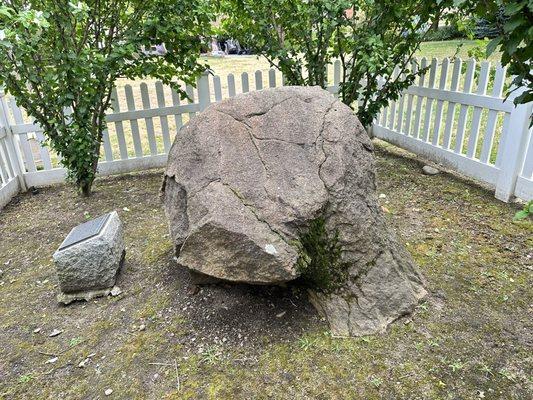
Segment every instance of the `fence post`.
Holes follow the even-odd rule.
[[[496,185],[495,197],[501,201],[508,202],[514,194],[517,178],[522,169],[527,148],[528,135],[530,134],[529,124],[533,108],[533,103],[518,104],[511,112],[507,131],[502,133],[502,137],[498,152],[498,156],[501,160],[500,169]],[[526,88],[515,91],[506,101],[512,102],[514,98],[524,91]]]
[[[24,178],[24,163],[20,156],[20,153],[17,151],[13,133],[10,126],[8,114],[8,107],[5,98],[5,94],[3,90],[0,90],[0,125],[5,127],[6,135],[6,145],[10,160],[11,160],[11,166],[16,177],[19,183],[20,190],[25,191],[28,189]]]

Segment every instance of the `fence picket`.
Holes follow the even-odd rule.
[[[379,117],[381,127],[382,126],[386,126],[388,110],[388,105],[384,106]]]
[[[334,63],[333,70],[333,84],[337,93],[338,93],[339,89],[339,86],[341,78],[341,64],[340,60],[336,60]]]
[[[165,152],[169,151],[171,146],[169,125],[167,116],[160,116],[161,131],[162,129],[163,144]],[[158,107],[161,108],[166,106],[164,91],[164,87],[161,81],[157,81],[155,84],[156,94]]]
[[[103,130],[102,135],[102,145],[103,143],[105,161],[113,161],[113,154],[109,136],[108,130],[107,128]]]
[[[456,105],[456,102],[448,102],[448,108],[446,117],[445,121],[445,125],[443,137],[443,143],[442,148],[449,149],[451,141]],[[450,91],[456,92],[458,89],[459,78],[461,73],[462,60],[459,58],[455,58],[454,62],[454,66],[452,74],[452,78],[450,87]]]
[[[429,97],[428,97],[426,101],[425,114],[423,129],[421,137],[422,141],[428,141],[429,137],[429,132],[432,113],[432,108],[434,99]],[[435,84],[436,73],[437,67],[437,59],[433,57],[430,68],[430,72],[428,84],[427,88],[434,88]]]
[[[145,121],[150,152],[151,155],[155,155],[158,153],[154,127],[153,121],[153,117],[146,117]],[[140,86],[143,109],[151,109],[151,107],[147,84],[143,82]]]
[[[22,151],[24,164],[27,171],[29,172],[33,172],[37,171],[35,162],[31,148],[29,143],[27,133],[23,133],[19,135],[19,144]],[[24,124],[24,122],[21,109],[18,106],[14,98],[10,98],[10,105],[12,112],[15,124],[19,125]]]
[[[181,102],[180,96],[175,89],[171,88],[171,92],[172,102],[173,106],[176,107],[180,106]],[[176,133],[180,130],[183,125],[183,120],[182,113],[176,113],[175,115],[174,113],[174,117],[176,128]]]
[[[422,108],[423,96],[417,96],[416,109],[414,125],[413,133],[413,137],[418,138],[420,137],[419,132],[422,114]],[[424,71],[420,74],[419,79],[418,86],[423,87],[425,83],[425,78],[426,74],[425,70],[427,66],[427,60],[425,57],[421,59],[420,65],[420,69]]]
[[[228,89],[228,95],[230,98],[236,96],[235,83],[234,75],[230,73],[227,77]]]
[[[4,159],[7,165],[8,173],[11,173],[11,178],[7,184],[14,183],[16,185],[10,185],[11,189],[8,189],[7,196],[13,196],[20,190],[27,191],[27,185],[24,176],[24,166],[22,160],[22,155],[19,147],[16,143],[17,138],[14,135],[10,121],[8,107],[5,96],[5,94],[0,92],[0,125],[4,126],[4,136],[0,143],[1,148],[4,155]],[[4,197],[0,206],[1,208],[10,199],[8,198]]]
[[[262,71],[258,70],[255,73],[255,84],[256,90],[262,90],[263,88],[263,80]]]
[[[130,126],[132,132],[132,136],[134,147],[136,157],[142,157],[143,155],[142,144],[140,138],[140,134],[139,127],[137,118],[129,120]],[[133,91],[131,85],[125,85],[125,90],[126,100],[128,111],[132,111],[136,110],[135,101],[133,94]]]
[[[241,81],[242,93],[246,93],[249,92],[249,82],[248,73],[244,72],[241,75]]]
[[[187,96],[187,100],[188,104],[192,104],[195,102],[194,89],[191,85],[186,85],[185,89]],[[188,114],[189,118],[189,122],[196,114],[195,112],[189,112]]]
[[[211,102],[211,95],[209,83],[209,76],[207,72],[206,72],[197,80],[198,102],[200,111],[204,110],[208,107]]]
[[[122,121],[118,121],[114,123],[119,147],[120,157],[123,161],[124,160],[128,159],[128,152],[126,143],[125,139],[123,123]],[[115,113],[119,113],[121,110],[118,94],[117,88],[114,88],[112,94],[112,101],[111,101],[114,114]]]
[[[268,82],[269,80],[269,87],[272,88],[276,87],[276,79],[275,70],[271,68],[269,71]]]
[[[413,111],[413,107],[414,95],[409,95],[408,93],[408,96],[406,118],[404,126],[404,134],[409,136],[410,134],[411,124]],[[416,74],[418,70],[418,66],[417,61],[418,60],[414,59],[411,64],[411,71]]]
[[[218,75],[213,77],[213,81],[214,91],[215,101],[217,101],[217,102],[222,100],[222,94],[221,81],[219,76]]]
[[[0,139],[0,188],[11,180],[14,174],[11,168],[11,161],[9,158],[4,144],[5,140]]]
[[[505,148],[505,142],[509,128],[510,124],[510,117],[511,117],[510,113],[505,113],[503,121],[502,136],[501,136],[497,154],[495,165],[497,168],[501,168],[502,162],[502,155],[503,153],[502,149]]]
[[[528,147],[526,151],[526,156],[524,160],[524,164],[523,169],[521,172],[521,176],[526,177],[524,178],[532,179],[533,177],[533,137],[530,136]]]
[[[402,126],[403,126],[404,114],[404,108],[405,96],[402,95],[400,98],[396,125],[398,133],[403,133]],[[405,74],[401,74],[403,75],[399,78],[401,79],[405,79]]]
[[[389,129],[393,130],[394,128],[394,124],[396,116],[396,101],[392,99],[389,103],[389,111],[388,120],[389,118],[388,125]],[[395,67],[392,74],[391,80],[394,81],[398,76],[399,72],[399,68]]]
[[[4,155],[7,169],[7,175],[8,181],[12,179],[16,178],[17,174],[16,166],[17,160],[16,160],[14,152],[10,151],[9,144],[6,140],[0,140],[0,149]]]
[[[470,134],[468,143],[467,156],[473,158],[475,155],[478,142],[479,132],[480,125],[483,108],[479,107],[474,107],[473,116],[472,118]],[[485,95],[489,76],[490,63],[485,61],[481,63],[481,67],[478,82],[478,86],[476,92],[479,95]]]
[[[440,129],[442,122],[443,100],[439,99],[437,101],[433,133],[432,142],[433,145],[438,145],[440,136]],[[441,72],[439,86],[439,90],[444,90],[446,85],[448,73],[449,59],[444,57],[441,67]]]
[[[491,152],[493,145],[495,131],[498,114],[497,110],[489,110],[486,128],[483,140],[480,156],[480,161],[484,163],[489,163]],[[492,95],[494,97],[500,98],[502,95],[506,72],[506,67],[497,64],[494,80]]]
[[[43,163],[43,169],[48,170],[52,169],[50,154],[47,147],[46,148],[45,140],[46,140],[42,132],[43,131],[36,131],[35,133],[37,141],[38,141],[39,145],[39,151],[41,159]]]
[[[462,150],[464,141],[464,134],[466,125],[466,121],[468,109],[468,104],[462,104],[460,110],[458,120],[458,124],[456,138],[456,142],[454,151],[459,154],[462,154]],[[476,61],[472,58],[468,60],[468,61],[463,90],[464,93],[471,93],[472,86],[476,63]]]

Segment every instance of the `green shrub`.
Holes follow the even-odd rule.
[[[432,30],[427,33],[425,37],[425,41],[443,41],[456,39],[460,38],[464,38],[466,37],[465,33],[460,31],[457,26],[458,25],[452,24],[454,25],[441,26],[436,29]]]

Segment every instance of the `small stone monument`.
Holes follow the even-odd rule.
[[[116,210],[74,227],[53,256],[57,271],[61,291],[58,295],[58,302],[66,304],[76,300],[89,300],[95,297],[108,295],[115,285],[116,277],[125,255],[122,224]]]

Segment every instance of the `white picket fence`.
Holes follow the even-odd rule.
[[[464,64],[459,58],[452,63],[445,58],[440,65],[437,60],[433,59],[428,73],[420,76],[417,83],[408,88],[399,100],[391,103],[379,115],[373,126],[375,136],[490,185],[495,188],[495,197],[506,202],[514,195],[526,200],[533,199],[533,146],[532,131],[529,126],[533,103],[515,107],[512,100],[523,91],[517,89],[505,102],[502,97],[506,76],[506,68],[499,66],[492,69],[489,62],[483,62],[478,66],[475,60],[471,59]],[[427,61],[422,58],[419,67],[427,67]],[[489,81],[491,88],[488,92]]]
[[[446,59],[441,63],[433,59],[429,73],[409,88],[398,101],[390,103],[377,118],[372,128],[376,136],[493,186],[499,199],[506,201],[513,195],[526,199],[533,198],[533,142],[528,125],[533,105],[514,107],[511,100],[503,101],[502,92],[506,77],[505,68],[491,68],[487,62],[477,66],[474,60],[469,60],[464,71],[461,60],[450,61]],[[163,167],[173,138],[183,124],[211,103],[245,92],[283,85],[283,78],[276,70],[265,72],[257,71],[252,74],[244,73],[236,80],[233,74],[224,77],[205,75],[198,80],[196,89],[187,85],[188,101],[181,102],[176,92],[158,82],[118,85],[113,96],[113,109],[109,111],[99,167],[99,175],[107,175]],[[60,165],[60,158],[39,143],[44,140],[42,129],[31,122],[12,98],[8,99],[0,93],[0,208],[20,191],[32,186],[42,186],[65,181],[65,171]],[[332,66],[329,91],[336,94],[341,74],[341,63],[337,62]],[[450,80],[448,72],[450,65],[454,65]],[[421,59],[420,65],[425,67],[427,60]],[[486,92],[490,81],[491,91]],[[476,90],[471,91],[476,80]]]

